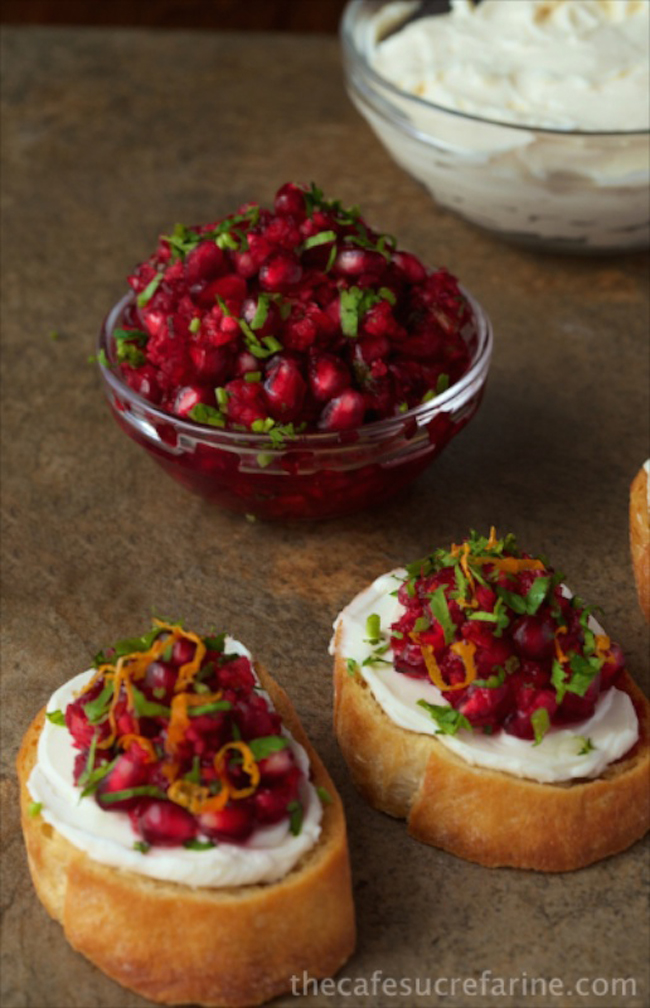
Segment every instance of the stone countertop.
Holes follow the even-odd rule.
[[[351,993],[307,995],[301,1003],[312,1005],[642,1006],[648,1003],[647,859],[644,843],[588,869],[559,876],[478,867],[408,839],[403,825],[369,809],[353,791],[332,733],[329,640],[332,618],[352,596],[377,574],[463,535],[468,528],[513,530],[528,549],[549,555],[579,594],[604,608],[607,629],[625,647],[633,674],[648,688],[648,630],[637,606],[629,560],[627,515],[629,482],[648,454],[648,260],[644,254],[588,259],[538,255],[502,244],[438,208],[386,155],[345,96],[336,40],[326,37],[110,30],[17,28],[4,31],[3,312],[3,656],[2,709],[3,889],[2,1002],[4,1008],[131,1008],[148,1003],[114,984],[73,951],[40,906],[29,879],[18,821],[13,764],[20,736],[55,686],[88,664],[89,656],[107,641],[143,630],[151,613],[181,614],[190,626],[224,625],[248,644],[286,686],[340,789],[347,809],[359,930],[358,951],[340,975],[351,979]],[[480,414],[409,491],[391,504],[354,516],[321,524],[254,524],[209,506],[168,479],[110,420],[95,369],[86,363],[104,313],[124,292],[126,275],[174,222],[215,219],[251,198],[266,203],[285,180],[316,181],[329,194],[362,206],[365,216],[429,262],[448,266],[487,307],[497,340],[488,390]],[[371,991],[374,970],[387,979],[418,981],[423,994]],[[553,977],[574,993],[540,993]],[[484,990],[460,984],[489,970]],[[603,983],[628,981],[603,997]]]

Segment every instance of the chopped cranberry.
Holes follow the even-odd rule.
[[[198,830],[195,818],[185,808],[172,802],[163,800],[150,800],[141,804],[134,816],[135,821],[138,832],[145,842],[158,846],[179,846],[197,836]]]

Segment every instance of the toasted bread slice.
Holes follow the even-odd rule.
[[[325,788],[333,800],[325,806],[319,843],[283,878],[274,883],[227,888],[197,888],[160,881],[98,863],[69,842],[39,815],[30,815],[31,800],[26,784],[35,761],[45,712],[40,712],[26,733],[16,762],[21,788],[21,812],[30,870],[39,897],[51,916],[60,922],[71,945],[117,982],[153,1001],[170,1004],[194,1004],[232,1008],[256,1005],[290,989],[290,978],[295,974],[322,977],[334,974],[352,953],[356,939],[345,822],[341,801],[325,768],[309,742],[288,697],[268,673],[256,666],[258,675],[288,729],[309,754],[314,785]]]
[[[640,606],[647,620],[650,621],[650,536],[649,473],[650,463],[646,463],[639,471],[631,484],[630,495],[630,540],[632,563]]]
[[[503,772],[472,766],[443,746],[434,736],[410,731],[395,724],[378,704],[360,673],[349,674],[341,647],[341,623],[335,637],[335,694],[334,721],[336,734],[356,787],[373,807],[408,822],[409,833],[416,839],[488,867],[506,866],[557,872],[580,868],[630,846],[650,829],[650,704],[626,673],[618,686],[629,694],[639,717],[640,739],[625,757],[610,765],[601,778],[556,784],[538,783]]]

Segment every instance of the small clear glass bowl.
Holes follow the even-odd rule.
[[[181,419],[159,409],[129,387],[115,366],[99,364],[103,385],[114,418],[125,433],[144,448],[167,473],[190,490],[226,509],[265,519],[322,519],[345,515],[382,502],[396,494],[421,473],[476,413],[484,391],[494,341],[489,319],[475,300],[464,289],[475,319],[464,334],[471,356],[470,367],[458,382],[428,402],[397,416],[333,434],[308,433],[293,438],[278,449],[267,434],[228,431]],[[112,334],[134,296],[129,293],[116,304],[105,319],[99,336],[99,360],[113,360]]]
[[[399,30],[398,5],[380,0],[350,0],[341,21],[341,37],[346,84],[351,99],[396,162],[427,188],[437,202],[465,219],[508,240],[549,251],[595,253],[641,249],[650,245],[650,135],[649,131],[593,132],[563,131],[503,123],[446,109],[396,87],[374,70],[371,61],[378,36],[378,14],[387,6],[386,31]],[[410,21],[419,16],[414,4],[404,4],[402,16]]]

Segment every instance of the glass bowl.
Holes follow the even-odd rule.
[[[400,89],[373,70],[372,60],[379,38],[419,16],[417,4],[386,4],[377,0],[351,0],[344,12],[340,28],[347,89],[352,100],[396,162],[427,188],[437,202],[474,224],[520,244],[562,252],[610,252],[645,248],[650,242],[650,135],[648,131],[594,132],[563,131],[508,124],[446,109]]]
[[[309,433],[293,437],[278,448],[267,434],[228,431],[181,419],[157,408],[129,387],[116,369],[103,362],[112,360],[112,335],[134,297],[131,293],[120,300],[107,315],[99,335],[99,366],[105,391],[114,418],[125,433],[144,448],[167,473],[190,490],[226,509],[265,519],[318,519],[338,517],[384,501],[409,484],[474,416],[482,398],[492,351],[493,337],[489,319],[474,298],[463,290],[473,312],[473,323],[463,335],[470,351],[470,367],[460,380],[429,401],[400,415],[334,434]]]

